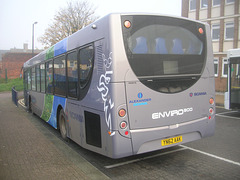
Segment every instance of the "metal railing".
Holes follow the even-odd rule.
[[[18,106],[18,91],[15,90],[15,87],[12,87],[12,100],[15,105]]]

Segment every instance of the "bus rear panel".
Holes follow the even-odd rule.
[[[121,136],[131,139],[133,154],[138,154],[169,147],[196,140],[213,135],[215,126],[215,117],[214,113],[215,109],[214,101],[215,95],[212,51],[210,33],[208,25],[193,21],[171,17],[148,15],[121,15],[121,23],[124,53],[113,58],[113,69],[117,71],[117,67],[121,67],[121,73],[115,74],[112,86],[114,87],[117,83],[121,83],[125,91],[126,103],[118,106],[116,116]],[[112,98],[117,102],[120,97],[117,89]],[[113,56],[115,51],[120,49],[121,43],[115,44],[113,40],[114,45],[119,48],[114,49]],[[123,117],[120,116],[122,109],[126,110],[126,115]],[[113,39],[118,37],[114,37],[115,28],[113,26]]]

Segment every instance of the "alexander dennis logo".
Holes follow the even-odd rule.
[[[143,94],[142,93],[138,93],[138,98],[142,99],[141,98],[143,97]]]
[[[150,103],[151,99],[152,98],[147,98],[143,99],[143,93],[139,92],[137,95],[138,99],[132,100],[129,101],[130,104],[134,104],[132,105],[135,106],[147,105],[149,101]]]

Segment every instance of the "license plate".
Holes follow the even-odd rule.
[[[162,147],[163,146],[165,146],[178,143],[181,142],[182,142],[182,136],[179,136],[171,138],[161,140]]]

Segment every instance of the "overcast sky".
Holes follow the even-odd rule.
[[[35,25],[35,48],[41,49],[43,46],[37,39],[44,34],[45,29],[51,24],[53,18],[56,13],[60,8],[64,8],[70,0],[1,0],[0,5],[0,50],[8,50],[11,48],[23,48],[23,43],[28,43],[28,48],[31,49],[32,45],[32,24],[37,21],[39,23]],[[110,13],[115,12],[144,12],[165,14],[179,16],[181,15],[181,0],[149,0],[145,1],[139,0],[88,0],[96,9],[96,15],[102,17]]]

